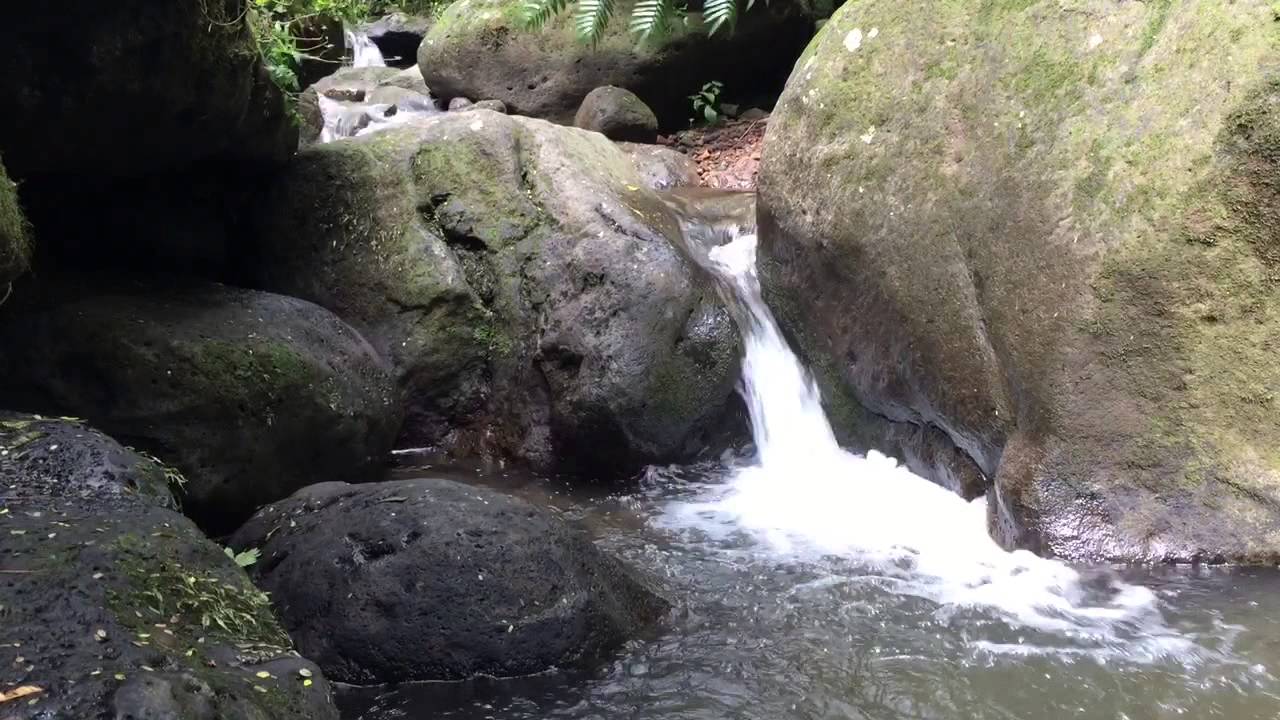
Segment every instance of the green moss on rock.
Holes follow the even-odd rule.
[[[17,185],[10,179],[0,164],[0,285],[6,285],[28,268],[30,250],[29,228],[19,202]]]
[[[762,221],[771,230],[763,252],[778,268],[767,275],[775,293],[789,298],[809,338],[830,338],[805,350],[828,359],[841,383],[874,412],[942,429],[994,482],[1013,525],[1003,525],[1002,540],[1072,557],[1267,560],[1280,555],[1275,509],[1280,506],[1280,458],[1270,441],[1280,430],[1271,397],[1280,383],[1270,338],[1278,331],[1276,270],[1277,88],[1274,69],[1280,57],[1280,28],[1266,2],[1141,3],[955,2],[924,4],[873,1],[847,5],[829,22],[797,67],[771,124],[762,171]]]

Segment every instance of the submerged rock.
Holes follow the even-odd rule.
[[[635,94],[623,88],[608,86],[594,89],[586,96],[576,114],[574,121],[576,127],[598,132],[615,141],[650,143],[656,141],[658,133],[658,121],[652,110]]]
[[[457,680],[480,674],[502,677],[523,675],[592,662],[644,630],[666,611],[666,605],[617,562],[598,551],[591,541],[553,512],[489,490],[437,478],[359,485],[332,483],[305,488],[287,500],[265,508],[232,538],[232,548],[262,548],[262,560],[252,569],[260,585],[269,592],[298,646],[334,679],[359,684],[423,680]]]
[[[101,284],[74,277],[59,283],[43,278],[47,284],[22,292],[23,304],[6,306],[0,314],[0,389],[10,401],[32,410],[81,416],[121,438],[166,458],[188,478],[181,501],[191,514],[214,528],[240,522],[260,507],[316,480],[373,476],[390,448],[398,428],[398,407],[387,366],[361,336],[323,308],[293,298],[189,281],[180,286]]]
[[[1276,176],[1280,171],[1280,93],[1273,70],[1280,58],[1273,6],[1260,0],[1188,4],[1084,2],[1069,11],[1053,2],[946,4],[875,0],[844,5],[800,60],[770,123],[761,180],[762,267],[770,300],[826,381],[834,413],[851,429],[894,423],[928,429],[934,475],[970,465],[994,482],[992,530],[1004,543],[1071,558],[1274,561],[1280,554],[1280,458],[1274,450],[1280,427],[1272,392],[1280,385],[1273,338],[1280,335]]]
[[[0,688],[34,685],[42,692],[4,706],[5,718],[181,718],[185,720],[337,719],[329,688],[318,667],[295,655],[264,594],[255,589],[235,562],[185,518],[170,509],[163,468],[81,423],[2,413],[0,419],[0,507],[4,513],[0,560],[5,642],[0,645]]]
[[[666,126],[682,125],[688,118],[690,96],[712,77],[739,91],[776,92],[792,63],[812,36],[814,13],[808,2],[763,3],[744,15],[733,33],[721,32],[709,38],[701,26],[700,13],[690,12],[688,25],[679,23],[664,37],[638,44],[624,19],[615,19],[597,44],[584,43],[576,37],[571,13],[560,14],[539,31],[525,27],[523,0],[463,0],[451,4],[427,35],[418,52],[419,68],[439,97],[495,98],[504,101],[512,113],[570,123],[583,99],[595,88],[612,84],[633,91],[654,110]]]
[[[598,134],[477,110],[437,116],[415,125],[305,150],[263,203],[263,257],[254,260],[266,287],[323,304],[358,327],[390,359],[410,397],[407,440],[452,450],[520,458],[542,469],[578,471],[612,479],[632,474],[647,462],[679,458],[703,448],[702,434],[717,429],[732,399],[739,359],[737,334],[704,278],[679,253],[680,226],[619,148]]]
[[[0,297],[7,296],[9,283],[27,269],[29,261],[30,246],[28,225],[19,200],[16,184],[10,180],[3,166],[0,164]]]
[[[10,6],[0,37],[0,95],[7,103],[0,117],[0,146],[11,174],[20,178],[36,175],[91,175],[100,179],[166,172],[207,159],[224,159],[237,164],[275,165],[287,159],[297,145],[297,133],[286,112],[283,96],[268,76],[247,17],[247,0],[123,0],[90,4],[71,13],[57,5],[27,2]]]

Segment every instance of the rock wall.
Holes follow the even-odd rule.
[[[1280,427],[1274,396],[1280,377],[1274,357],[1277,317],[1276,158],[1280,157],[1280,26],[1267,2],[1119,3],[1106,0],[929,3],[873,1],[844,5],[799,60],[769,129],[761,180],[760,217],[767,291],[789,329],[824,376],[848,425],[916,427],[934,435],[935,457],[953,457],[933,474],[972,464],[994,485],[992,531],[1006,543],[1071,558],[1270,561],[1280,553],[1280,459],[1273,444]]]

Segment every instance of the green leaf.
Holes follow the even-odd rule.
[[[723,26],[728,25],[731,29],[736,23],[738,12],[738,0],[706,0],[704,7],[704,20],[708,26],[708,34],[713,35]]]

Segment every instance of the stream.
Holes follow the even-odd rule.
[[[612,663],[594,672],[555,672],[533,677],[342,690],[339,700],[345,717],[355,720],[663,718],[687,720],[809,718],[996,720],[1034,718],[1273,718],[1280,715],[1280,577],[1274,571],[1202,568],[1081,568],[998,547],[986,533],[984,501],[967,502],[875,453],[854,456],[838,447],[811,378],[787,346],[762,299],[755,273],[755,235],[740,234],[698,258],[713,273],[746,341],[741,391],[750,412],[754,446],[695,465],[650,468],[626,494],[608,494],[513,474],[408,463],[399,476],[445,475],[491,485],[561,509],[586,525],[602,546],[654,578],[678,607],[663,627],[625,647]]]

